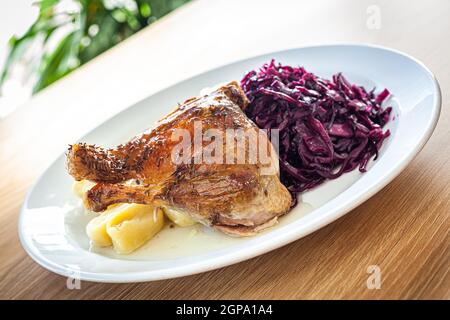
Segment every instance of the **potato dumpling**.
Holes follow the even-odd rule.
[[[164,227],[164,216],[163,211],[159,208],[148,205],[134,204],[121,204],[108,209],[100,215],[89,222],[86,228],[87,235],[95,246],[103,247],[112,245],[115,251],[120,254],[127,254],[137,249],[150,239]]]
[[[107,210],[97,217],[91,220],[86,227],[86,232],[89,238],[95,246],[102,247],[107,247],[112,245],[115,251],[120,254],[127,254],[137,249],[150,239],[161,230],[164,225],[164,216],[163,211],[159,208],[147,205],[137,204],[121,204]]]
[[[194,225],[196,222],[190,217],[186,214],[173,208],[163,207],[164,211],[167,217],[173,222],[177,225],[181,227],[186,227]]]
[[[160,207],[154,207],[147,205],[133,204],[129,204],[127,208],[112,216],[108,221],[106,225],[106,232],[111,238],[114,249],[118,254],[126,254],[133,251],[145,243],[160,231],[164,225],[164,214]]]
[[[92,182],[87,180],[84,180],[80,181],[76,181],[73,185],[73,191],[75,194],[77,196],[82,199],[87,191],[91,189],[94,185],[95,187],[95,182]]]
[[[86,227],[87,235],[95,246],[103,247],[112,246],[117,253],[122,254],[130,253],[140,247],[162,229],[164,225],[164,214],[161,208],[155,207],[150,205],[134,204],[116,204],[110,206],[98,216],[91,220]],[[85,193],[96,184],[89,181],[80,181],[75,183],[73,188],[76,195],[83,199]]]
[[[106,211],[90,221],[86,227],[86,232],[89,238],[95,246],[102,247],[112,246],[112,240],[108,233],[107,234],[106,226],[109,220],[113,215],[117,213],[116,211],[112,210],[106,210]]]

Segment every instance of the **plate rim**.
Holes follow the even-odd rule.
[[[328,215],[316,221],[311,221],[308,227],[283,238],[268,244],[263,242],[264,246],[258,245],[253,247],[250,253],[243,251],[225,254],[217,257],[209,265],[202,262],[190,264],[188,269],[184,266],[170,268],[163,274],[155,270],[126,272],[120,274],[114,273],[101,273],[80,271],[76,274],[79,280],[103,283],[129,283],[155,281],[181,277],[209,271],[238,263],[274,250],[314,232],[340,218],[376,194],[402,172],[423,148],[430,138],[436,127],[440,116],[442,103],[442,92],[436,76],[423,62],[409,54],[396,49],[380,45],[365,43],[329,43],[322,44],[294,47],[273,51],[269,51],[241,59],[233,60],[180,80],[158,90],[112,115],[81,136],[86,136],[119,114],[150,97],[182,82],[239,62],[249,61],[269,54],[273,54],[304,49],[342,47],[368,48],[382,50],[402,56],[416,63],[431,78],[434,88],[433,93],[436,97],[433,107],[429,125],[418,143],[412,149],[406,158],[395,169],[385,176],[371,188],[363,193],[358,199],[350,201],[344,203]],[[36,186],[60,157],[61,153],[43,171],[34,182],[27,193],[20,210],[18,225],[19,240],[26,253],[38,264],[48,270],[65,277],[70,277],[73,272],[57,263],[53,262],[42,255],[37,248],[29,244],[23,229],[23,220],[29,199]]]

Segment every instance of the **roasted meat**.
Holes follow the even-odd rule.
[[[243,112],[248,102],[246,97],[237,82],[232,82],[205,95],[187,100],[157,124],[155,128],[140,134],[127,143],[111,149],[80,143],[72,145],[68,150],[67,159],[68,172],[77,180],[87,179],[97,183],[85,196],[85,207],[97,212],[105,210],[109,205],[116,203],[133,203],[150,204],[172,208],[187,214],[197,221],[232,235],[249,235],[277,223],[277,217],[286,213],[291,205],[291,196],[279,179],[278,159],[275,151],[266,134],[261,134],[256,126]],[[250,140],[245,143],[236,143],[239,133],[229,139],[227,134],[222,140],[218,138],[222,133],[239,132],[241,136],[256,133],[258,138],[257,149]],[[264,162],[260,158],[251,160],[249,154],[266,146],[268,156]],[[206,158],[205,153],[213,142],[222,148],[217,148],[211,153],[216,161]],[[198,141],[195,134],[200,123],[202,140]],[[216,133],[209,139],[204,138],[211,132]],[[194,139],[182,139],[187,134]],[[177,148],[183,151],[174,152]]]

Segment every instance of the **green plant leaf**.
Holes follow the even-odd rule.
[[[152,12],[150,4],[145,2],[146,3],[141,3],[139,6],[140,14],[143,16],[141,17],[148,18],[152,13]]]
[[[9,42],[10,50],[4,67],[0,74],[0,90],[16,64],[23,64],[26,68],[25,77],[37,77],[38,79],[33,89],[34,94],[74,70],[79,65],[87,62],[131,35],[189,0],[134,0],[137,8],[133,9],[120,4],[112,9],[105,8],[104,0],[74,0],[80,7],[80,12],[58,12],[55,7],[63,0],[40,0],[35,3],[39,8],[39,14],[37,19],[21,37],[12,37]],[[25,52],[38,41],[47,50],[57,32],[68,25],[74,29],[60,40],[51,52],[40,53],[31,60],[36,62],[24,61]],[[98,26],[98,32],[94,35],[89,35],[89,30],[92,25]],[[82,41],[87,39],[91,41]]]
[[[59,3],[59,0],[41,0],[34,3],[38,5],[39,5],[40,9],[40,13],[42,13],[48,10],[49,9],[53,8],[55,5]]]
[[[74,69],[76,67],[72,67],[66,62],[70,59],[77,55],[73,51],[74,41],[77,36],[77,32],[71,32],[66,36],[62,39],[57,47],[51,54],[45,55],[40,68],[39,73],[39,79],[35,85],[33,89],[33,93],[37,92],[64,76]]]

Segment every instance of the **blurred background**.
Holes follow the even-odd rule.
[[[161,17],[181,6],[190,0],[18,0],[12,1],[0,1],[0,119],[13,111],[33,95],[108,49],[122,41],[141,29],[151,24]]]

